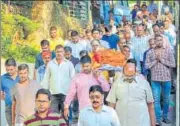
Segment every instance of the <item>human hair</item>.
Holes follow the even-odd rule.
[[[103,90],[102,90],[101,86],[97,85],[92,85],[94,86],[91,86],[89,90],[89,94],[93,92],[97,92],[95,91],[102,93],[100,94],[104,94]]]
[[[147,5],[145,4],[144,3],[141,7],[141,8],[146,7],[147,9]]]
[[[81,57],[83,54],[88,55],[88,52],[85,50],[81,50],[79,54]]]
[[[164,22],[160,22],[159,25],[159,27],[163,27],[162,26],[164,27]]]
[[[128,26],[129,26],[131,25],[127,22],[125,23],[123,23],[123,27]]]
[[[78,36],[79,34],[77,31],[73,30],[71,32],[71,37]]]
[[[100,34],[100,30],[97,28],[93,28],[91,32],[94,33],[96,31],[98,31]]]
[[[100,41],[97,39],[95,39],[91,41],[91,46],[94,42],[98,42],[100,46]]]
[[[135,68],[137,65],[137,63],[135,59],[128,59],[126,63],[126,64],[131,63],[135,64]]]
[[[56,45],[55,50],[62,48],[64,49],[64,47],[63,46],[59,44],[60,45]]]
[[[16,66],[16,62],[14,58],[8,58],[5,62],[5,66]]]
[[[84,55],[86,56],[81,57],[80,62],[81,64],[90,63],[91,63],[91,59],[88,55]]]
[[[51,100],[51,94],[49,90],[47,89],[41,88],[43,89],[39,89],[36,94],[36,99],[37,99],[39,94],[42,94],[47,95],[49,100]]]
[[[105,32],[110,32],[112,30],[112,26],[110,25],[105,27]]]
[[[40,44],[42,48],[42,46],[44,46],[48,45],[49,47],[49,41],[47,40],[42,40]]]
[[[158,37],[164,38],[163,37],[162,35],[155,35],[154,39],[155,38],[156,39]]]
[[[159,27],[161,26],[157,23],[155,24],[153,24],[152,27],[153,29],[155,26]]]
[[[153,39],[154,41],[154,38],[150,38],[148,41],[150,43]]]
[[[64,49],[65,52],[69,52],[72,53],[72,48],[68,46],[65,46]]]
[[[128,48],[130,51],[130,47],[126,45],[125,46],[124,44],[123,49],[126,48]]]
[[[89,29],[88,28],[85,32],[86,34],[91,33],[91,30]]]
[[[144,31],[144,24],[142,23],[138,25],[137,25],[136,29],[140,29],[138,28],[142,27]]]
[[[18,71],[25,70],[26,68],[29,72],[29,68],[27,64],[20,64],[18,67]]]
[[[57,30],[57,27],[56,26],[52,26],[51,28],[50,26],[50,31]]]

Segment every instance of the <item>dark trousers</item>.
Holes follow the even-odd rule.
[[[51,105],[51,109],[55,112],[63,114],[64,110],[64,105],[65,97],[67,97],[63,94],[54,94],[53,96],[52,94]]]
[[[69,121],[65,118],[63,112],[64,114],[64,103],[66,96],[66,95],[59,93],[61,94],[56,94],[52,95],[51,103],[51,107],[52,111],[59,113],[63,116],[67,124],[69,125]]]

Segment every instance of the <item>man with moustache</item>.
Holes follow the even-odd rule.
[[[155,126],[155,122],[154,107],[153,102],[154,102],[151,89],[149,84],[144,77],[136,72],[136,60],[132,59],[129,59],[123,68],[123,72],[122,73],[113,84],[111,89],[108,95],[106,100],[110,103],[108,104],[115,109],[118,115],[120,122],[122,126]]]
[[[43,53],[42,51],[42,56],[44,63],[44,65],[41,65],[37,70],[36,77],[36,81],[39,83],[43,80],[47,65],[52,59],[51,52],[49,51],[44,51]]]
[[[91,104],[89,98],[88,99],[89,95],[88,92],[90,87],[93,85],[100,85],[103,89],[103,91],[108,92],[110,87],[109,86],[108,82],[100,75],[100,71],[96,70],[93,70],[92,72],[91,63],[91,59],[90,57],[86,55],[87,56],[82,57],[80,61],[82,66],[82,72],[79,73],[75,75],[71,82],[70,88],[64,103],[64,116],[67,118],[69,114],[69,108],[70,104],[77,94],[77,98],[79,103],[79,110],[80,110],[87,106]]]
[[[51,61],[48,63],[44,77],[44,78],[41,83],[42,87],[51,91],[52,97],[51,107],[54,111],[63,113],[63,109],[64,109],[63,103],[68,92],[70,85],[71,80],[73,77],[75,73],[75,70],[73,65],[70,60],[65,59],[64,54],[65,53],[64,48],[62,45],[57,45],[55,49],[56,54],[56,58],[55,58]]]
[[[120,123],[117,114],[114,109],[105,105],[103,105],[104,93],[100,85],[94,85],[90,87],[89,92],[89,96],[91,103],[91,105],[86,107],[80,111],[80,114],[78,122],[78,126],[120,126]]]
[[[22,64],[18,66],[18,74],[20,79],[19,83],[16,84],[12,89],[12,124],[13,126],[16,125],[21,126],[26,118],[30,116],[34,113],[35,106],[34,99],[35,101],[35,96],[37,92],[41,87],[36,81],[32,80],[30,80],[28,76],[29,72],[29,69],[27,64]]]

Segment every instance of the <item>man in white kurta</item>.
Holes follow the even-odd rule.
[[[134,75],[132,83],[127,81],[127,77],[122,73],[114,83],[112,87],[106,100],[111,103],[116,104],[115,107],[115,109],[118,115],[120,122],[122,126],[150,126],[151,124],[148,108],[148,103],[152,103],[154,101],[153,98],[151,89],[149,84],[142,75],[138,74]]]

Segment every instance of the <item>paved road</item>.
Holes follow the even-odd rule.
[[[163,124],[163,126],[176,126],[175,123],[175,105],[174,107],[175,103],[175,95],[171,95],[171,99],[170,108],[169,118],[172,120],[172,124],[166,125],[168,124]],[[1,100],[1,119],[0,123],[1,121],[1,126],[7,126],[5,116],[5,112],[4,101]],[[1,74],[4,74],[5,72],[4,63],[4,59],[1,59]],[[33,65],[32,64],[28,64],[30,68],[30,78],[32,78],[33,69]],[[75,123],[70,126],[77,126],[77,124]]]

